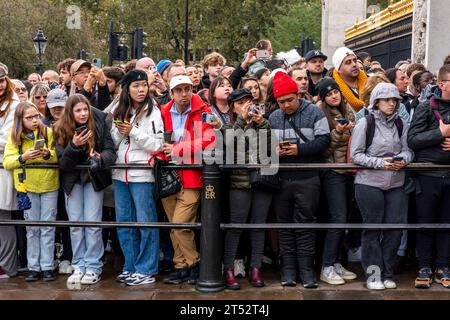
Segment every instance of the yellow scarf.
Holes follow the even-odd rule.
[[[333,77],[337,83],[345,99],[353,108],[357,112],[361,110],[365,104],[361,99],[357,98],[352,90],[345,82],[340,75],[336,69],[333,72]],[[358,93],[361,94],[364,88],[367,78],[366,74],[360,70],[358,77]]]

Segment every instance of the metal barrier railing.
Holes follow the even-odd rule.
[[[52,222],[42,221],[32,221],[10,220],[0,221],[0,225],[15,225],[69,227],[98,227],[115,228],[119,227],[134,228],[140,227],[149,228],[185,228],[200,229],[200,275],[195,288],[201,292],[215,292],[222,291],[225,287],[222,277],[222,239],[221,230],[234,229],[299,229],[318,230],[341,229],[378,230],[450,230],[450,224],[278,224],[225,224],[221,222],[221,170],[270,168],[274,167],[263,165],[228,164],[223,165],[212,164],[184,164],[182,165],[167,165],[166,168],[175,169],[194,169],[203,170],[203,184],[201,212],[201,223],[177,224],[158,222],[149,223],[113,222],[76,222],[56,221]],[[282,164],[274,166],[281,170],[320,170],[333,169],[337,170],[360,169],[377,170],[372,168],[367,168],[353,164],[320,163]],[[450,170],[450,165],[440,165],[425,163],[412,163],[401,170]],[[125,164],[112,165],[110,169],[151,169],[149,165]],[[42,165],[30,165],[26,168],[40,169],[49,168],[59,168],[57,164],[44,164]],[[80,165],[75,168],[81,170],[89,169],[89,165]]]

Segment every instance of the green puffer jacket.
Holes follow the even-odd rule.
[[[222,133],[224,136],[225,145],[226,163],[231,163],[228,161],[233,161],[234,164],[255,164],[259,163],[258,151],[260,152],[258,147],[259,143],[259,130],[267,130],[267,150],[270,150],[270,140],[271,130],[269,122],[265,119],[263,121],[260,126],[253,123],[247,124],[243,118],[239,116],[234,124],[229,124],[222,127]],[[240,169],[242,170],[231,170],[230,175],[231,188],[236,189],[251,189],[249,170]],[[251,134],[251,129],[254,129],[254,134]],[[269,154],[264,156],[271,156]]]

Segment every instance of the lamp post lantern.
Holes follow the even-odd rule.
[[[42,56],[44,55],[47,45],[47,38],[45,37],[43,32],[41,28],[40,28],[37,33],[35,37],[33,39],[33,43],[36,55],[37,55],[39,62],[37,65],[37,71],[41,76],[43,72]]]

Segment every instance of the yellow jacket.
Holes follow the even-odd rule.
[[[26,168],[26,172],[25,183],[26,191],[36,193],[43,193],[57,191],[59,188],[59,169],[36,169]],[[4,168],[8,170],[13,170],[14,183],[16,190],[21,190],[18,188],[19,180],[18,174],[23,172],[22,166],[18,159],[19,159],[19,147],[11,142],[11,136],[10,134],[5,149],[3,163]],[[55,147],[51,148],[53,144],[53,134],[51,129],[47,127],[47,144],[45,147],[50,150],[50,158],[44,161],[43,157],[26,161],[26,164],[34,164],[53,163],[57,165],[58,161]],[[22,138],[22,151],[25,152],[26,150],[34,148],[34,144],[37,136],[37,129],[34,133],[35,139],[31,139],[23,135]]]

